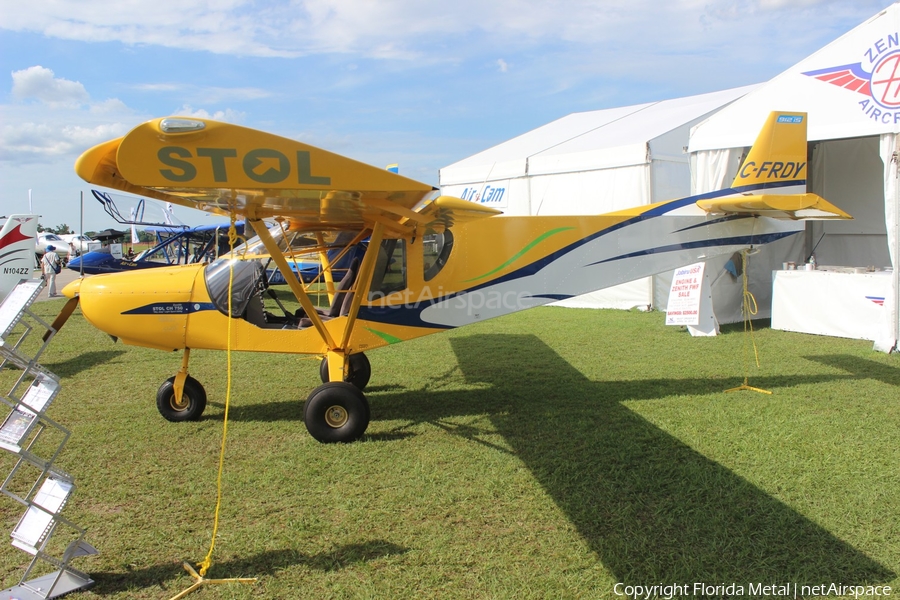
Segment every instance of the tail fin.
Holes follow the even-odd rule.
[[[806,191],[808,167],[807,156],[807,114],[802,113],[771,112],[738,172],[731,188],[722,195],[705,198],[697,201],[697,205],[708,213],[752,215],[783,219],[852,219],[850,215],[817,195]]]
[[[777,187],[801,186],[804,193],[808,171],[807,156],[807,114],[802,113],[771,112],[736,176],[731,188],[741,191],[746,191]]]
[[[10,215],[0,232],[0,299],[4,298],[22,279],[31,279],[35,261],[35,242],[38,219],[37,215]]]

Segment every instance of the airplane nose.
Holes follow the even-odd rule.
[[[66,297],[71,299],[79,295],[82,279],[78,279],[71,282],[65,286],[62,290],[62,294]]]
[[[64,292],[78,293],[83,316],[92,325],[127,344],[170,350],[184,348],[187,321],[195,278],[204,265],[189,265],[178,267],[167,267],[111,274],[94,275],[65,287]],[[77,288],[72,288],[75,283],[81,283]]]

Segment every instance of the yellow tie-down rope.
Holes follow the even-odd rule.
[[[188,588],[175,596],[170,600],[179,600],[204,585],[234,582],[243,583],[255,583],[258,578],[205,579],[204,576],[212,564],[212,556],[215,546],[219,522],[219,516],[222,497],[222,481],[228,424],[228,418],[232,385],[232,364],[231,360],[232,326],[232,295],[234,271],[233,261],[235,257],[234,250],[238,237],[236,230],[236,216],[233,209],[230,213],[229,244],[231,249],[230,256],[228,295],[228,318],[226,351],[227,365],[227,379],[222,439],[220,451],[217,480],[217,496],[214,514],[214,521],[210,548],[204,560],[196,564],[199,568],[199,573],[187,562],[183,562],[183,567],[195,582]]]
[[[758,307],[754,295],[749,291],[748,276],[748,259],[749,255],[757,253],[759,249],[746,249],[741,252],[742,262],[742,273],[743,293],[742,312],[744,316],[744,360],[745,374],[743,384],[737,387],[725,390],[727,392],[748,390],[771,395],[771,391],[749,386],[749,355],[748,342],[752,345],[756,367],[760,368],[759,355],[753,332],[751,317],[758,313]]]

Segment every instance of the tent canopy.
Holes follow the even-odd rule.
[[[570,215],[599,214],[688,195],[691,183],[687,146],[690,128],[716,110],[742,96],[756,86],[749,86],[714,93],[638,105],[572,114],[448,166],[440,170],[440,181],[443,193],[486,204],[500,209],[507,215]],[[652,305],[652,287],[648,279],[564,301],[567,306],[627,308]]]
[[[124,237],[126,234],[126,232],[113,229],[107,229],[96,233],[92,236],[94,240],[101,241],[109,241]]]
[[[860,137],[900,132],[900,81],[894,73],[900,63],[900,4],[894,4],[732,104],[724,108],[696,127],[690,138],[689,152],[750,146],[755,138],[760,125],[771,110],[802,111],[809,113],[808,140],[813,141]]]
[[[808,224],[805,234],[791,245],[766,247],[757,259],[756,276],[750,282],[761,308],[767,307],[771,290],[771,271],[784,261],[805,261],[814,254],[820,264],[851,267],[893,265],[892,289],[884,301],[885,322],[882,335],[876,341],[877,349],[890,350],[900,337],[897,306],[900,284],[897,261],[900,256],[900,194],[897,190],[896,148],[900,130],[900,3],[895,3],[844,35],[697,125],[691,133],[689,145],[694,176],[692,193],[702,193],[728,184],[739,166],[743,149],[752,144],[756,130],[771,110],[808,112],[808,137],[811,143],[808,187],[855,216],[853,221]],[[715,315],[722,323],[740,319],[740,291],[736,283],[728,290],[712,288]],[[724,278],[718,287],[729,287]]]
[[[601,169],[649,163],[648,144],[684,124],[708,114],[744,95],[756,86],[748,86],[718,92],[651,103],[571,114],[469,157],[440,169],[440,186],[523,177],[532,175]],[[683,146],[661,149],[667,152],[683,154]]]

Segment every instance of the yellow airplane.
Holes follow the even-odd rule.
[[[76,172],[90,183],[246,220],[258,236],[241,249],[214,262],[90,277],[71,283],[62,292],[71,299],[55,325],[58,329],[79,301],[86,320],[124,343],[170,351],[183,350],[181,368],[158,389],[157,408],[170,421],[198,420],[206,405],[203,385],[187,374],[191,349],[207,349],[320,355],[322,384],[310,393],[304,407],[304,423],[313,437],[322,442],[350,442],[363,435],[371,417],[364,391],[371,369],[364,352],[618,284],[795,234],[806,218],[851,218],[846,213],[806,190],[807,168],[806,114],[777,112],[770,115],[730,189],[601,215],[508,217],[484,205],[438,194],[432,187],[292,140],[234,125],[196,118],[168,117],[143,123],[124,136],[89,149],[76,161]],[[301,308],[276,316],[264,310],[267,261],[274,262]],[[323,266],[322,286],[331,301],[325,309],[314,305],[311,292],[291,271],[297,253],[318,254]],[[342,274],[334,267],[348,252],[365,250]]]

